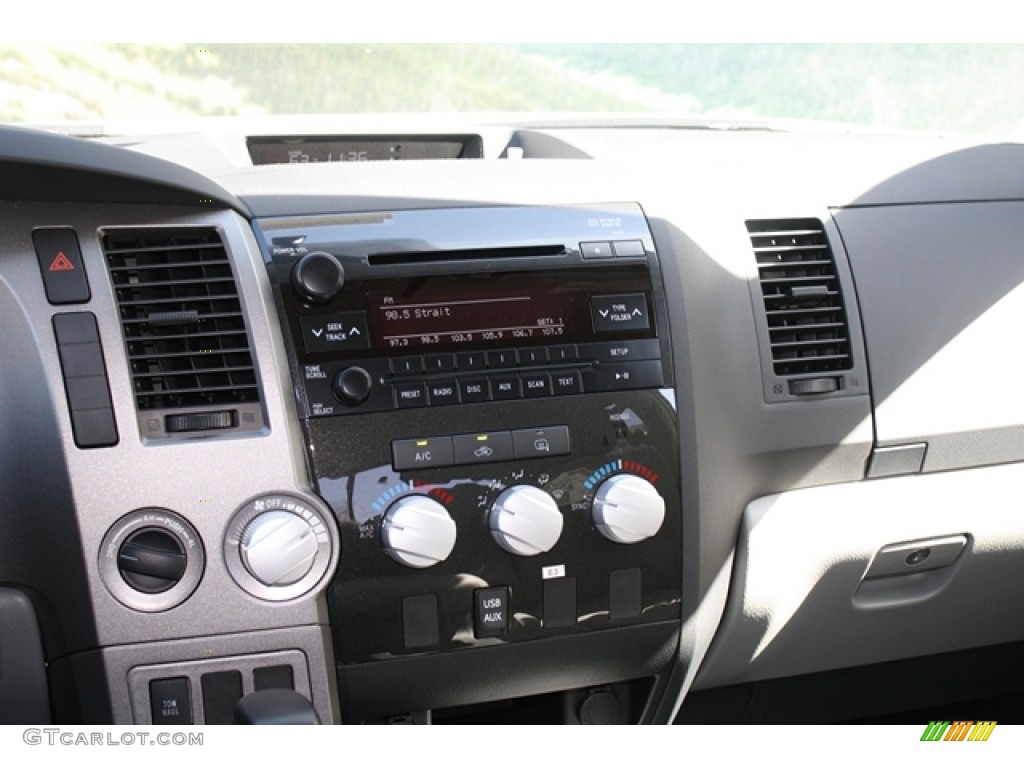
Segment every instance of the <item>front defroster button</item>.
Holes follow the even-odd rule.
[[[570,454],[569,430],[567,426],[552,427],[518,430],[512,432],[513,447],[515,458],[521,459]]]

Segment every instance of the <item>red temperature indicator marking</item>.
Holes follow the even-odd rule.
[[[643,477],[653,484],[657,482],[658,478],[658,475],[645,466],[636,462],[627,460],[623,462],[623,469]]]
[[[440,488],[435,488],[428,490],[428,495],[433,496],[446,505],[451,506],[454,502],[454,497],[446,491]]]

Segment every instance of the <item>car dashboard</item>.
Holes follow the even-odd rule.
[[[292,690],[310,718],[322,723],[623,722],[846,722],[1020,691],[1022,677],[1011,670],[1023,641],[1024,523],[1014,506],[1024,475],[1024,413],[1018,391],[1024,270],[1024,146],[960,137],[885,135],[828,128],[701,126],[674,120],[493,117],[476,121],[357,120],[306,127],[282,119],[254,131],[230,120],[163,135],[84,140],[18,128],[0,128],[0,360],[0,661],[0,712],[0,723],[231,724],[240,703],[264,690]]]

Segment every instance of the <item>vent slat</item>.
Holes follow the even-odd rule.
[[[803,252],[815,252],[819,251],[824,252],[828,252],[828,247],[824,245],[787,245],[785,246],[773,245],[767,246],[755,246],[753,250],[759,256],[764,253],[774,253]]]
[[[759,231],[753,231],[748,228],[752,241],[758,239],[769,238],[811,236],[823,236],[823,228],[803,229],[789,229],[773,231],[769,230]],[[758,222],[750,222],[755,225]]]
[[[103,246],[120,313],[139,412],[259,402],[259,389],[241,305],[227,252],[217,231],[207,228],[170,230],[111,230],[104,233]]]
[[[124,289],[133,290],[154,288],[177,287],[188,285],[208,285],[212,283],[225,283],[234,285],[234,278],[230,276],[223,276],[221,277],[208,277],[185,279],[177,279],[169,278],[165,280],[161,280],[126,284],[116,286],[119,290]]]
[[[769,334],[769,348],[774,373],[779,376],[818,374],[851,369],[852,363],[848,325],[833,254],[820,220],[792,220],[788,221],[750,221],[746,223],[758,270],[758,277]]]
[[[230,367],[218,366],[218,367],[202,369],[193,369],[177,371],[172,375],[199,375],[215,373],[228,373],[246,371],[252,371],[251,366],[242,366]],[[163,371],[155,373],[133,373],[133,379],[141,379],[145,378],[150,379],[163,377],[168,374]]]
[[[829,342],[833,343],[834,345],[845,344],[848,340],[840,336],[835,338],[826,339],[820,338],[811,340],[795,341],[786,341],[772,342],[770,345],[773,350],[777,349],[781,350],[783,349],[804,347],[813,348],[818,348]]]
[[[141,354],[129,354],[129,362],[160,359],[179,358],[194,358],[198,356],[229,355],[234,354],[247,354],[249,351],[248,347],[241,347],[239,348],[217,349],[206,351],[199,350],[183,352],[163,353]]]
[[[228,312],[212,313],[200,315],[198,322],[201,323],[210,320],[221,320],[233,318],[241,319],[242,315],[240,311],[236,312]],[[148,320],[144,317],[140,318],[125,318],[121,321],[123,325],[130,325],[148,324]],[[198,331],[196,335],[205,335]]]
[[[790,276],[779,278],[762,278],[760,281],[762,285],[778,285],[786,283],[801,282],[810,282],[814,281],[819,282],[825,281],[826,282],[830,279],[835,279],[834,275],[828,274],[826,275]]]
[[[257,394],[258,386],[254,383],[246,385],[233,384],[220,386],[211,386],[191,388],[167,388],[158,393],[165,396],[198,395],[203,395],[220,393],[225,394],[238,394],[251,392]],[[223,399],[217,401],[226,403],[233,402],[242,402],[243,398],[238,398],[233,400]],[[204,402],[200,404],[206,404],[206,400]]]
[[[238,296],[233,293],[232,294],[214,295],[200,295],[171,298],[147,298],[135,300],[119,300],[119,306],[123,308],[127,307],[193,303],[198,304],[207,304],[215,302],[228,301],[233,301],[237,306],[238,302]]]
[[[217,237],[216,242],[198,243],[193,242],[187,243],[175,243],[167,242],[157,245],[144,245],[120,247],[110,247],[104,249],[108,257],[119,257],[143,254],[184,252],[193,253],[205,251],[209,251],[216,254],[219,261],[228,262],[222,244]],[[145,238],[150,237],[160,239],[160,235],[139,231],[137,233],[140,243]]]

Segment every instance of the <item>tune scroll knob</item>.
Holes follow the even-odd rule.
[[[367,400],[373,388],[373,379],[365,369],[357,366],[352,366],[342,370],[336,375],[332,385],[334,395],[342,403],[349,406],[357,406]]]
[[[269,587],[282,587],[294,584],[308,574],[319,549],[315,530],[304,518],[284,510],[272,510],[259,515],[250,522],[243,532],[240,544],[241,558],[247,570],[262,584]]]
[[[447,559],[454,547],[457,534],[456,525],[446,508],[438,502],[425,496],[413,495],[398,500],[387,510],[381,525],[381,540],[386,553],[399,564],[414,568],[429,568]]]
[[[489,514],[489,524],[493,538],[504,549],[510,553],[521,556],[533,556],[549,551],[557,542],[563,529],[563,517],[554,499],[546,492],[533,486],[519,485],[504,490],[495,500]]]
[[[614,475],[600,485],[595,495],[592,510],[593,520],[600,533],[613,542],[628,544],[640,542],[656,534],[664,521],[665,511],[665,502],[653,485],[643,478],[630,474]]]
[[[344,283],[344,270],[337,258],[331,254],[321,251],[314,251],[301,257],[293,268],[291,277],[294,290],[303,301],[315,303],[325,303],[333,299],[341,289]]]

